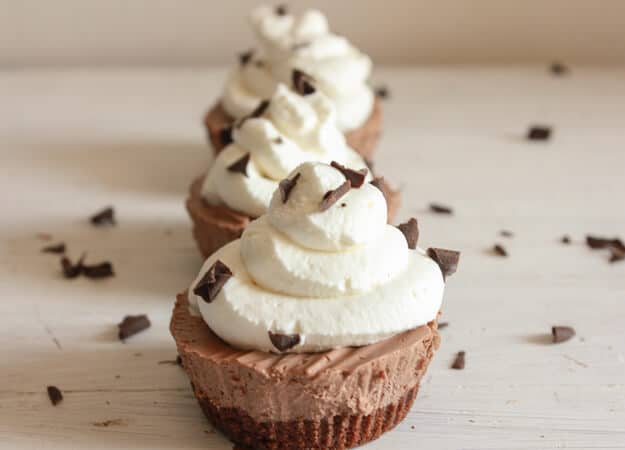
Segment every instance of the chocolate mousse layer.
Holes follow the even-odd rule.
[[[366,159],[372,159],[375,150],[381,135],[382,125],[382,108],[380,99],[376,97],[374,103],[372,111],[366,122],[360,127],[350,131],[345,134],[348,145],[355,150]],[[208,138],[211,143],[216,154],[229,143],[222,132],[223,129],[231,124],[234,120],[225,110],[220,103],[216,103],[206,114],[203,121],[207,131]]]
[[[296,449],[349,448],[374,439],[400,422],[410,408],[418,390],[420,380],[439,344],[436,321],[371,345],[337,349],[318,353],[280,354],[235,349],[216,336],[199,316],[190,313],[187,296],[184,292],[177,297],[170,328],[199,402],[210,421],[238,444],[263,449]]]

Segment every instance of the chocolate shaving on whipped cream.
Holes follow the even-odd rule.
[[[233,275],[231,271],[224,263],[219,260],[217,260],[209,269],[197,284],[193,290],[194,294],[201,297],[205,301],[209,303],[213,301],[219,293],[221,289],[231,276]]]
[[[283,203],[286,203],[292,190],[295,186],[301,174],[299,172],[291,179],[287,178],[281,181],[278,186],[281,198]]]
[[[253,48],[249,50],[239,54],[239,60],[241,67],[247,65],[252,59],[254,52]]]
[[[406,222],[398,225],[397,228],[402,232],[406,239],[409,249],[416,249],[417,244],[419,235],[419,229],[417,220],[415,218],[411,218]]]
[[[456,271],[460,255],[460,252],[452,250],[443,249],[439,248],[429,248],[427,251],[428,256],[436,262],[440,268],[444,279],[449,276],[455,273]]]
[[[234,173],[240,173],[247,177],[248,177],[247,171],[247,167],[251,156],[249,152],[248,152],[233,163],[227,167],[227,170]]]
[[[227,146],[233,142],[232,130],[232,126],[228,126],[223,128],[222,128],[219,133],[219,138],[223,146]]]
[[[299,94],[303,96],[309,95],[315,93],[317,89],[313,86],[315,81],[313,77],[298,69],[293,69],[292,75],[292,79],[293,89]]]
[[[270,331],[268,331],[269,337],[272,343],[276,349],[282,352],[290,349],[294,347],[299,344],[301,339],[299,334],[287,334],[273,333]]]
[[[346,167],[335,161],[331,161],[331,166],[340,171],[351,184],[351,188],[360,188],[364,184],[365,178],[369,170],[365,168],[358,170],[351,169]]]
[[[337,188],[333,190],[329,191],[325,193],[318,209],[322,212],[328,210],[332,206],[343,196],[351,189],[351,185],[349,180],[347,180]]]

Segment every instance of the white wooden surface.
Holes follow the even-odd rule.
[[[443,331],[443,343],[425,379],[415,406],[403,424],[367,448],[376,449],[462,449],[625,448],[625,263],[608,265],[605,254],[591,252],[580,242],[586,232],[625,235],[624,185],[625,153],[625,70],[574,69],[570,77],[554,79],[543,67],[380,70],[376,77],[389,85],[393,97],[386,105],[386,129],[378,157],[379,170],[404,188],[401,217],[419,216],[423,244],[462,249],[460,272],[449,281],[444,311],[450,326]],[[199,116],[219,91],[224,71],[170,71],[4,72],[0,77],[0,441],[2,449],[165,449],[232,448],[203,418],[181,368],[157,362],[176,358],[167,324],[175,293],[188,285],[200,264],[182,204],[188,182],[209,163]],[[39,253],[41,231],[67,243],[72,257],[88,250],[89,260],[112,259],[119,276],[106,281],[66,280],[59,276],[58,257]],[[115,339],[116,325],[125,314],[148,313],[154,326],[124,344]],[[86,216],[108,203],[117,207],[118,227],[97,230],[86,223]],[[529,123],[553,124],[555,136],[549,143],[527,143],[522,137]],[[571,324],[579,336],[564,345],[549,345],[548,333],[552,324]],[[433,215],[424,209],[431,200],[452,205],[457,213],[451,217]],[[45,392],[46,384],[57,384],[65,393],[63,404],[52,408]],[[448,369],[456,350],[467,350],[467,367],[463,372]],[[496,241],[506,244],[511,256],[505,260],[486,252]],[[497,236],[502,227],[516,232],[512,240]],[[568,247],[557,242],[567,232],[575,241]],[[107,428],[95,424],[113,419]]]

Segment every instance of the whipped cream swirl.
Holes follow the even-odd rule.
[[[346,38],[330,33],[326,17],[319,10],[308,10],[297,16],[265,5],[253,10],[250,21],[260,47],[251,57],[242,59],[241,65],[233,70],[226,84],[222,98],[222,106],[232,117],[241,118],[254,110],[260,101],[272,95],[278,83],[290,84],[292,69],[297,68],[311,75],[316,81],[316,86],[326,94],[337,109],[337,125],[344,132],[360,127],[370,115],[373,107],[374,95],[367,83],[372,67],[371,59],[351,45]]]
[[[386,202],[380,190],[370,183],[351,189],[326,210],[320,211],[320,203],[326,194],[345,183],[345,177],[341,171],[325,164],[308,162],[298,166],[289,176],[290,180],[299,175],[287,198],[279,190],[274,193],[268,213],[250,224],[239,240],[233,241],[208,258],[190,290],[190,303],[196,306],[210,328],[225,341],[238,348],[276,352],[280,350],[270,336],[298,337],[289,352],[312,352],[341,347],[366,345],[427,323],[435,318],[440,308],[444,289],[444,280],[439,266],[419,249],[410,250],[402,232],[386,223]],[[217,260],[222,261],[234,274],[210,303],[193,294],[193,289]]]
[[[311,161],[329,162],[336,161],[349,167],[359,169],[367,167],[362,157],[347,145],[343,134],[336,126],[336,115],[334,107],[325,95],[318,91],[312,94],[301,96],[280,83],[270,98],[268,105],[261,116],[242,119],[234,124],[232,131],[233,142],[220,152],[209,171],[202,188],[202,196],[210,205],[224,204],[230,208],[256,218],[265,213],[279,181],[283,179],[302,162]],[[251,155],[244,174],[228,170],[234,163],[247,155]]]

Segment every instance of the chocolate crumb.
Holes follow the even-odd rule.
[[[575,332],[574,328],[566,326],[553,326],[552,331],[553,343],[559,343],[564,342],[569,340],[575,336]]]
[[[118,332],[118,336],[120,340],[124,340],[150,327],[151,324],[146,314],[140,314],[142,315],[126,316],[124,317],[121,323],[118,324],[119,331]]]
[[[298,69],[293,69],[292,75],[292,79],[293,89],[299,94],[303,96],[309,95],[315,93],[316,89],[314,85],[315,81],[313,77]]]
[[[299,334],[288,334],[272,333],[270,330],[268,333],[271,341],[275,348],[281,352],[292,348],[299,344],[301,339]]]
[[[492,249],[493,253],[497,256],[506,257],[508,256],[508,254],[505,248],[500,244],[495,244]]]
[[[460,252],[456,251],[438,248],[429,248],[427,251],[428,256],[436,262],[440,268],[444,279],[448,276],[450,276],[456,272],[457,267],[459,260]]]
[[[465,367],[465,351],[459,351],[456,356],[454,361],[452,364],[451,368],[454,369],[459,370],[463,370]]]
[[[550,67],[550,70],[553,75],[560,76],[565,75],[569,73],[569,68],[565,65],[563,63],[557,62],[553,62]]]
[[[82,274],[88,278],[95,279],[111,277],[115,275],[112,264],[107,261],[92,265],[82,265]]]
[[[453,214],[453,209],[450,207],[436,203],[430,203],[429,208],[432,212],[440,214]]]
[[[218,295],[221,289],[232,275],[233,275],[230,269],[221,261],[217,260],[208,270],[197,284],[193,290],[193,293],[201,298],[208,303],[212,302]]]
[[[287,178],[281,181],[278,186],[281,197],[283,203],[286,203],[289,197],[292,190],[295,186],[301,174],[299,172],[291,179]]]
[[[321,202],[318,209],[322,212],[327,210],[339,200],[343,196],[351,189],[351,185],[349,180],[347,180],[337,188],[333,190],[329,191],[325,193]]]
[[[93,225],[97,226],[104,225],[116,225],[116,221],[113,207],[108,207],[90,217],[90,221]]]
[[[44,253],[62,254],[66,252],[66,247],[65,243],[60,243],[56,244],[47,246],[42,248],[41,251]]]
[[[384,187],[383,189],[384,183],[384,178],[382,177],[377,177],[370,181],[370,185],[371,184],[377,188],[384,194]]]
[[[275,14],[281,16],[288,14],[288,9],[286,5],[282,4],[275,7]]]
[[[567,235],[563,235],[560,240],[561,243],[567,245],[571,243],[571,239],[570,236]]]
[[[514,233],[512,231],[506,230],[501,230],[499,234],[501,235],[499,236],[511,238],[514,237]]]
[[[124,421],[121,419],[111,419],[107,420],[98,422],[92,422],[92,425],[96,427],[103,427],[105,428],[111,426],[118,426],[125,425]]]
[[[419,229],[417,220],[414,218],[410,218],[408,221],[397,226],[397,227],[403,234],[407,242],[409,249],[416,249],[417,244],[419,235]]]
[[[239,61],[241,66],[245,66],[246,65],[250,62],[252,58],[254,53],[254,49],[251,49],[247,51],[239,54]]]
[[[219,133],[219,138],[223,146],[227,146],[233,142],[232,130],[232,126],[228,126],[223,128],[222,128]]]
[[[83,254],[78,261],[74,265],[68,257],[64,256],[61,260],[62,271],[65,278],[70,279],[76,278],[82,273],[83,269],[83,265],[85,254]]]
[[[248,177],[247,171],[247,167],[250,160],[251,154],[248,152],[240,158],[228,166],[227,169],[230,172],[243,174],[246,177]]]
[[[331,161],[331,166],[340,171],[350,183],[352,188],[360,188],[364,184],[365,178],[369,170],[365,168],[358,170],[351,169],[344,166],[335,161]]]
[[[59,388],[55,386],[51,385],[47,386],[47,393],[50,400],[53,406],[55,406],[60,403],[63,399],[63,395]]]
[[[537,125],[535,126],[531,126],[528,131],[526,137],[529,140],[540,140],[544,141],[550,139],[552,131],[550,127],[546,126],[541,126]]]
[[[381,99],[385,100],[389,98],[390,98],[390,92],[387,86],[377,86],[374,91],[376,96]]]
[[[437,326],[437,327],[439,330],[445,328],[449,326],[449,323],[447,322],[439,322]]]

